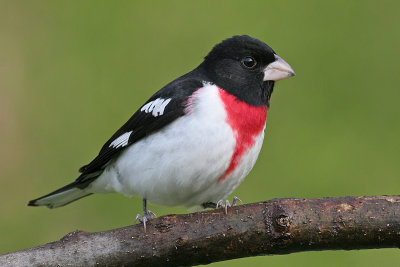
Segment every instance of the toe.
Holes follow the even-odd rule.
[[[235,196],[234,196],[232,204],[232,206],[236,206],[238,202],[243,203],[241,199]]]
[[[151,219],[155,217],[157,217],[157,215],[153,212],[150,210],[147,211],[147,217],[148,215],[149,219]]]
[[[229,200],[226,200],[225,203],[225,207],[224,205],[225,210],[225,214],[227,214],[228,207],[230,207],[231,206]]]
[[[224,206],[223,201],[222,199],[218,201],[216,205],[216,209],[220,208],[218,207],[223,207]]]

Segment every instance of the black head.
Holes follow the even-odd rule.
[[[204,62],[199,66],[205,73],[210,81],[231,94],[235,95],[237,98],[250,104],[258,106],[263,105],[269,105],[269,101],[274,85],[274,81],[295,75],[293,71],[287,63],[277,56],[273,49],[264,43],[247,35],[235,36],[225,40],[215,46],[212,50],[205,58]],[[279,71],[275,65],[279,65]],[[281,75],[277,75],[277,71],[281,73]]]

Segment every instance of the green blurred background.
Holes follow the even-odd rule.
[[[103,143],[121,126],[142,103],[163,85],[197,66],[213,45],[234,34],[247,34],[265,41],[295,69],[297,77],[279,82],[275,88],[268,117],[267,133],[263,149],[254,170],[234,193],[247,203],[281,197],[309,198],[331,196],[399,194],[400,190],[400,120],[399,116],[400,8],[399,1],[150,1],[146,3],[131,1],[0,1],[0,167],[1,175],[0,198],[0,254],[56,240],[72,230],[98,231],[130,225],[141,208],[141,200],[136,197],[130,199],[116,194],[91,196],[60,209],[32,208],[26,206],[27,201],[47,193],[70,182],[78,176],[77,169],[95,156]],[[380,250],[309,252],[289,255],[248,258],[213,264],[213,266],[265,266],[356,266],[397,265],[400,261],[399,251],[394,249]],[[150,209],[159,215],[187,212],[184,208],[172,208],[150,205]]]

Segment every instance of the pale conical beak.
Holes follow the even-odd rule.
[[[277,55],[275,55],[275,61],[269,64],[264,70],[264,81],[276,81],[288,78],[296,75],[294,71],[288,63]]]

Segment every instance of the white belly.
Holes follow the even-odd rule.
[[[218,87],[211,85],[207,85],[196,92],[190,108],[190,112],[159,131],[126,148],[116,161],[107,166],[102,175],[89,186],[88,191],[94,193],[117,192],[128,196],[137,195],[147,199],[151,202],[164,205],[181,205],[189,207],[199,205],[205,202],[215,202],[227,196],[238,186],[254,165],[261,147],[264,135],[264,131],[256,138],[255,143],[242,157],[238,165],[233,172],[222,181],[217,181],[228,168],[235,148],[236,142],[232,129],[226,122],[226,113],[218,93]]]

